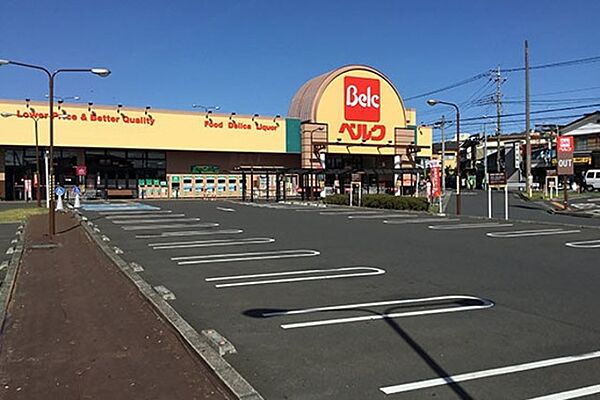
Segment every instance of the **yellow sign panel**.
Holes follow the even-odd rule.
[[[370,68],[357,67],[346,71],[334,77],[323,90],[316,106],[316,120],[320,123],[326,123],[328,127],[328,152],[332,153],[359,154],[382,154],[393,155],[395,142],[395,128],[406,128],[406,113],[401,99],[392,84],[382,75]],[[330,143],[341,143],[336,145]]]
[[[60,109],[55,105],[54,132],[54,142],[55,146],[75,147],[118,148],[172,150],[263,152],[276,153],[286,153],[286,127],[285,118],[259,117],[153,110],[134,109],[100,106],[89,107],[77,104],[63,104]],[[34,144],[34,126],[37,119],[40,145],[45,146],[49,143],[48,105],[44,103],[31,103],[28,108],[23,102],[0,102],[0,112],[10,117],[0,118],[1,145],[30,146]]]

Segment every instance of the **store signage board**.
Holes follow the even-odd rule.
[[[87,174],[87,167],[84,165],[77,165],[75,168],[76,176],[86,176]]]
[[[559,136],[557,139],[557,167],[558,175],[574,175],[574,162],[573,158],[574,148],[574,143],[573,136]]]
[[[506,174],[502,173],[490,173],[488,174],[489,178],[489,185],[492,186],[503,186],[507,184]]]

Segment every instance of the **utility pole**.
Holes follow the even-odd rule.
[[[496,105],[497,120],[496,123],[497,149],[497,155],[496,166],[497,172],[501,172],[500,154],[501,140],[501,125],[502,103],[501,85],[504,81],[501,74],[499,65],[494,75],[494,80],[496,84],[496,89],[494,97],[494,101]]]
[[[440,124],[441,134],[441,140],[442,142],[441,147],[442,151],[441,164],[441,177],[442,195],[444,194],[446,189],[445,176],[445,136],[444,132],[445,126],[445,117],[446,116],[442,115]]]
[[[526,190],[528,197],[532,197],[531,186],[532,182],[531,169],[531,142],[530,119],[530,103],[529,58],[528,40],[525,40],[524,48],[525,54],[524,53],[525,61],[525,114],[526,118],[525,122],[526,138],[526,153],[525,157],[526,165]]]
[[[488,140],[486,128],[486,122],[488,122],[484,120],[483,128],[484,140],[484,154],[483,158],[484,166],[484,179],[485,185],[484,189],[487,189],[488,181],[488,162],[487,157],[488,149]]]

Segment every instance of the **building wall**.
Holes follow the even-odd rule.
[[[79,148],[108,148],[162,150],[182,150],[272,153],[299,153],[299,123],[288,123],[285,119],[278,116],[258,116],[219,114],[165,110],[145,109],[111,106],[72,104],[63,104],[60,109],[55,107],[54,129],[55,133],[54,142],[56,146]],[[48,104],[39,102],[31,102],[27,104],[22,101],[0,100],[0,112],[12,114],[11,118],[0,118],[1,144],[11,146],[30,146],[34,144],[34,120],[38,120],[39,141],[41,146],[48,146],[49,127]]]
[[[167,174],[184,173],[190,173],[193,165],[216,165],[223,171],[230,171],[239,166],[280,166],[292,168],[300,168],[300,155],[296,154],[253,153],[198,152],[186,151],[167,151]]]

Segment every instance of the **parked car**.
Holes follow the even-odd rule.
[[[586,190],[592,191],[595,190],[600,190],[600,169],[591,169],[586,172],[584,178],[585,186]]]

